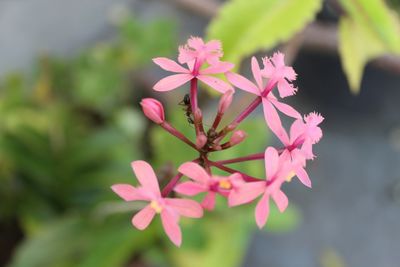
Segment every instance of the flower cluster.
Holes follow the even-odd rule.
[[[164,70],[175,73],[162,79],[154,85],[154,90],[161,92],[170,91],[189,83],[190,88],[181,105],[185,105],[188,122],[194,125],[196,140],[192,141],[166,121],[163,105],[159,101],[149,98],[143,99],[141,103],[145,116],[198,152],[198,158],[190,159],[179,167],[177,175],[171,178],[161,191],[157,178],[151,166],[143,161],[133,161],[132,167],[141,186],[136,187],[126,184],[112,185],[113,191],[126,201],[146,201],[150,203],[133,217],[132,224],[140,230],[145,229],[156,214],[160,214],[163,227],[170,240],[179,247],[181,243],[181,231],[178,223],[181,216],[195,218],[203,217],[203,210],[214,210],[217,195],[227,198],[229,208],[251,202],[259,198],[255,211],[255,221],[260,228],[266,224],[268,218],[270,197],[282,213],[288,205],[288,198],[281,189],[282,184],[290,181],[295,175],[306,187],[311,187],[311,181],[305,169],[307,160],[315,159],[312,148],[323,136],[319,125],[323,120],[322,116],[314,112],[304,116],[287,104],[283,103],[281,99],[295,94],[297,89],[293,84],[296,74],[293,68],[285,65],[283,54],[278,52],[271,57],[262,58],[262,68],[254,56],[251,60],[251,68],[254,82],[230,70],[234,67],[232,63],[221,61],[223,54],[220,42],[215,40],[205,43],[201,38],[191,37],[186,45],[179,47],[178,62],[165,58],[156,58],[152,60]],[[210,160],[209,155],[236,146],[246,138],[246,132],[237,129],[242,121],[248,117],[260,104],[262,106],[266,124],[282,143],[282,147],[276,148],[269,146],[262,152],[231,159],[216,161]],[[222,93],[213,124],[207,130],[203,122],[202,112],[198,105],[198,85],[199,81]],[[255,95],[254,99],[231,123],[219,128],[221,120],[231,104],[234,94],[234,87]],[[253,160],[265,160],[265,178],[258,178],[228,167],[228,164]],[[201,203],[185,198],[168,197],[173,190],[180,196],[194,196],[200,194],[205,195]],[[279,112],[294,119],[288,134],[282,124]],[[228,176],[218,176],[213,174],[212,167],[226,172]],[[213,75],[223,73],[229,83]],[[277,90],[279,98],[275,95]],[[185,176],[186,180],[181,179]]]

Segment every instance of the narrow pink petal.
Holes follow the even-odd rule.
[[[188,199],[168,198],[164,200],[166,200],[167,205],[171,207],[182,216],[194,218],[199,218],[203,216],[203,210],[200,204],[193,200]]]
[[[233,87],[229,84],[218,78],[206,75],[198,75],[197,78],[214,89],[222,93],[224,93],[230,90],[234,90]]]
[[[255,214],[256,222],[258,226],[260,229],[266,224],[269,214],[269,197],[268,193],[264,193],[263,196],[258,203],[256,207]]]
[[[140,161],[134,161],[130,164],[136,176],[140,183],[143,187],[143,189],[153,192],[156,196],[160,196],[160,191],[158,181],[153,169],[147,162],[139,160]]]
[[[268,147],[265,151],[265,157],[264,155],[265,163],[265,168],[267,180],[270,180],[277,172],[279,164],[279,155],[276,149],[272,147]]]
[[[136,228],[140,230],[144,230],[150,223],[154,217],[154,216],[156,213],[154,209],[149,205],[146,206],[146,207],[141,210],[137,213],[135,215],[132,219],[132,223]]]
[[[203,184],[207,184],[207,183],[210,178],[209,174],[199,165],[197,163],[191,162],[186,162],[181,165],[178,169],[179,172],[194,180],[199,182]]]
[[[277,85],[277,86],[279,93],[280,97],[282,98],[293,95],[297,92],[297,88],[296,88],[286,80],[283,78],[281,79],[280,79]]]
[[[213,210],[215,206],[216,197],[216,193],[211,191],[207,193],[203,200],[201,204],[204,209],[209,210]]]
[[[158,65],[163,69],[167,71],[179,73],[189,73],[189,70],[186,69],[174,61],[170,59],[163,57],[153,58],[153,62]]]
[[[210,40],[206,45],[208,50],[220,50],[222,49],[222,45],[220,41],[218,40]]]
[[[296,80],[297,73],[296,75],[296,73],[292,67],[285,66],[283,72],[284,77],[291,81]]]
[[[200,74],[203,75],[213,74],[229,72],[227,71],[231,70],[234,66],[234,64],[229,62],[219,62],[215,64],[208,67],[208,68],[201,70],[200,69]]]
[[[188,46],[189,46],[197,50],[199,50],[203,48],[204,46],[205,45],[203,40],[201,39],[203,38],[191,36],[188,40],[187,42]]]
[[[242,185],[236,189],[231,191],[228,198],[228,203],[230,207],[235,206],[241,205],[252,201],[259,196],[264,192],[266,188],[266,184],[264,180],[259,182],[250,182]]]
[[[161,218],[163,227],[165,232],[171,241],[178,247],[180,247],[182,239],[182,234],[175,215],[174,217],[167,209],[163,209],[161,213]]]
[[[277,101],[279,100],[270,99],[270,101],[277,109],[283,113],[288,116],[296,119],[300,119],[302,118],[300,113],[292,107],[290,105]]]
[[[253,76],[257,84],[259,89],[263,88],[261,72],[260,67],[258,63],[256,58],[254,57],[252,57],[251,61],[251,65]]]
[[[300,135],[304,133],[305,129],[305,125],[302,119],[301,118],[296,120],[295,120],[292,124],[290,128],[290,142],[293,143]]]
[[[192,182],[188,181],[190,182],[185,182],[181,183],[176,186],[175,185],[174,191],[181,194],[189,196],[193,196],[198,194],[204,192],[208,191],[208,186],[194,182]]]
[[[261,91],[256,85],[244,77],[238,74],[230,72],[229,72],[225,74],[227,75],[226,76],[230,83],[231,83],[236,87],[245,91],[256,95],[260,95],[260,91]]]
[[[190,74],[174,74],[176,75],[171,75],[166,77],[162,79],[153,86],[154,90],[163,92],[164,91],[169,91],[177,88],[189,81],[194,77]]]
[[[126,201],[144,200],[148,200],[148,197],[140,193],[140,190],[128,184],[116,184],[111,187],[113,191],[123,199]]]
[[[312,187],[312,183],[308,175],[308,174],[303,167],[297,166],[294,170],[294,171],[301,182],[306,186],[310,188]]]
[[[282,133],[282,124],[279,116],[275,108],[270,102],[267,98],[262,98],[264,116],[267,124],[272,131],[273,132],[277,135],[281,135]]]
[[[280,212],[284,212],[288,205],[288,199],[286,195],[284,194],[282,190],[276,190],[272,195],[272,197],[276,204]]]

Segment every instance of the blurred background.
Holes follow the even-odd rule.
[[[139,267],[347,267],[398,267],[400,263],[400,44],[400,1],[366,0],[196,0],[0,0],[0,267],[116,267],[120,266]],[[287,101],[303,113],[318,111],[326,118],[323,124],[324,137],[314,150],[318,158],[308,165],[314,188],[309,190],[296,181],[284,185],[290,200],[289,209],[282,215],[274,209],[264,230],[256,230],[252,206],[227,210],[223,200],[215,211],[201,220],[182,220],[183,244],[181,249],[172,248],[157,220],[143,233],[130,226],[130,217],[139,206],[121,201],[110,189],[111,184],[135,182],[129,162],[142,159],[152,162],[161,178],[171,177],[179,164],[187,160],[191,151],[150,123],[142,116],[139,104],[141,98],[151,96],[162,100],[168,111],[168,119],[178,128],[189,135],[192,131],[179,104],[186,92],[183,88],[172,93],[155,95],[151,88],[165,73],[154,67],[150,59],[157,56],[176,57],[178,44],[184,44],[190,35],[222,40],[225,52],[225,60],[235,62],[238,70],[248,76],[248,57],[270,55],[278,49],[286,54],[286,62],[293,65],[297,73],[298,94]],[[252,136],[236,149],[220,156],[225,158],[254,153],[268,144],[279,145],[278,141],[265,130],[260,112],[242,126]],[[239,93],[229,116],[234,117],[252,98]],[[208,113],[213,112],[216,97],[205,90],[200,102]],[[255,162],[238,166],[243,171],[263,177],[263,166]]]

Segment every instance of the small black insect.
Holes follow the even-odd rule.
[[[189,94],[185,94],[183,100],[178,104],[184,107],[183,110],[185,111],[185,115],[189,124],[194,124],[194,120],[192,112],[191,103]]]

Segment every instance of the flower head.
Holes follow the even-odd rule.
[[[284,54],[280,53],[281,52],[277,52],[270,58],[266,57],[263,59],[264,67],[262,71],[262,75],[267,78],[269,78],[271,82],[276,83],[278,88],[279,93],[282,98],[288,96],[295,94],[297,90],[290,82],[294,81],[297,75],[292,67],[286,66],[284,62]]]
[[[178,61],[182,64],[197,61],[199,65],[203,64],[205,61],[209,64],[214,64],[218,63],[220,58],[223,55],[221,42],[217,40],[212,40],[206,43],[199,37],[195,37],[191,36],[187,42],[187,44],[179,47],[179,54]]]
[[[210,210],[214,210],[215,204],[216,194],[218,193],[224,196],[228,196],[231,191],[243,182],[241,175],[237,173],[231,175],[227,177],[209,175],[201,166],[196,163],[192,162],[188,162],[183,164],[178,168],[179,172],[189,177],[192,181],[183,182],[177,185],[174,190],[178,193],[185,195],[192,196],[205,192],[206,194],[201,204],[205,209]]]
[[[126,201],[146,201],[149,203],[132,218],[132,223],[138,230],[144,230],[150,223],[156,214],[160,214],[163,227],[167,235],[176,246],[180,246],[182,238],[181,235],[181,231],[178,223],[180,216],[195,218],[199,218],[203,216],[203,211],[201,207],[197,202],[188,199],[166,198],[162,197],[160,191],[157,178],[151,166],[144,161],[134,161],[131,165],[136,176],[141,186],[137,187],[127,184],[116,184],[111,187],[113,191]]]

